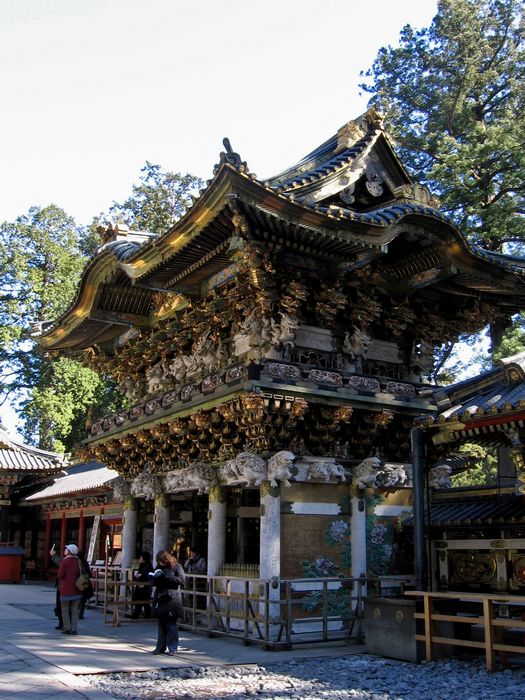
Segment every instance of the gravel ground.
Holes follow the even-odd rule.
[[[183,700],[239,700],[252,697],[270,700],[483,700],[491,699],[523,700],[525,689],[525,668],[487,673],[482,660],[467,662],[448,659],[416,665],[364,655],[355,655],[335,658],[307,659],[261,665],[214,667],[192,667],[132,673],[118,673],[84,676],[92,685],[117,697],[131,700]]]

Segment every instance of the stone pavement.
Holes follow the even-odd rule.
[[[117,627],[104,623],[102,609],[86,609],[86,619],[79,621],[78,636],[63,635],[55,629],[56,619],[54,615],[55,590],[52,584],[45,582],[24,584],[0,584],[0,700],[44,700],[48,697],[54,700],[102,700],[113,697],[93,688],[82,675],[115,671],[144,671],[170,667],[206,666],[267,663],[296,658],[340,656],[362,652],[365,648],[341,644],[304,648],[288,651],[267,651],[256,645],[244,646],[241,641],[218,637],[214,638],[181,632],[179,653],[175,657],[155,656],[149,653],[154,647],[156,639],[156,624],[155,620],[134,622],[127,620]]]

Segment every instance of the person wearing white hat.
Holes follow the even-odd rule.
[[[78,547],[74,544],[67,544],[64,549],[64,555],[58,571],[58,575],[63,623],[63,627],[62,634],[77,635],[78,615],[79,607],[82,596],[82,592],[76,587],[75,582],[81,572],[81,566],[78,557]]]

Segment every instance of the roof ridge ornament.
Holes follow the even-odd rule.
[[[121,221],[100,225],[96,229],[100,239],[102,246],[112,242],[125,240],[127,241],[141,244],[146,243],[158,235],[147,231],[133,230],[126,224]]]
[[[219,163],[214,166],[213,174],[215,175],[223,163],[228,163],[241,172],[248,173],[249,171],[246,161],[242,161],[241,156],[232,149],[229,139],[226,136],[223,140],[223,144],[226,150],[221,152]]]
[[[519,382],[523,382],[525,379],[525,352],[521,352],[508,357],[502,358],[497,361],[498,364],[503,366],[504,370],[504,380],[507,385]]]
[[[372,107],[356,119],[350,121],[341,127],[337,133],[337,144],[334,153],[336,154],[352,147],[360,140],[371,130],[378,129],[383,130],[383,116],[376,107]]]
[[[405,201],[423,205],[435,209],[439,209],[441,205],[439,198],[431,193],[428,187],[419,183],[414,183],[410,184],[405,184],[393,189],[393,193],[396,198]]]

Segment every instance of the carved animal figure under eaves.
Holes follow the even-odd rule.
[[[112,483],[113,491],[113,495],[114,501],[119,503],[123,503],[129,499],[131,495],[131,486],[130,482],[126,480],[119,476]]]
[[[133,481],[131,485],[131,494],[136,497],[140,497],[146,500],[154,500],[156,496],[162,494],[162,482],[158,476],[150,473],[149,469],[145,469],[145,471],[137,476]]]
[[[408,480],[408,477],[404,467],[402,464],[385,464],[378,473],[376,481],[378,486],[386,488],[402,485]]]
[[[278,329],[277,335],[275,338],[276,344],[279,343],[283,346],[293,347],[295,343],[295,337],[299,325],[298,320],[295,316],[281,312],[279,312],[281,319]]]
[[[306,478],[308,480],[322,480],[326,481],[343,480],[347,478],[347,473],[342,465],[329,461],[316,461],[310,464]]]
[[[452,486],[451,479],[451,474],[452,470],[449,464],[444,463],[440,463],[430,469],[428,473],[428,485],[432,488],[438,489],[449,488]]]
[[[285,487],[291,486],[289,480],[293,475],[291,470],[295,459],[294,453],[286,450],[278,452],[268,460],[268,466],[267,477],[273,487],[277,486],[277,481],[281,481]]]
[[[265,460],[258,455],[247,452],[241,452],[235,458],[224,463],[220,468],[220,479],[228,484],[233,483],[245,483],[251,486],[259,485],[268,478],[268,469]]]
[[[167,474],[164,480],[165,488],[166,492],[188,491],[192,491],[196,490],[199,494],[209,492],[210,488],[217,482],[217,470],[209,465],[198,463],[192,463],[185,468],[172,471]]]
[[[352,469],[352,483],[358,488],[377,487],[377,476],[382,464],[381,459],[377,457],[368,457]]]
[[[155,394],[163,390],[166,384],[167,376],[167,370],[163,362],[159,362],[148,370],[146,373],[147,381],[147,390],[149,395]]]
[[[352,358],[363,356],[366,356],[366,352],[371,340],[369,336],[361,330],[356,328],[352,333],[346,331],[341,349]]]

